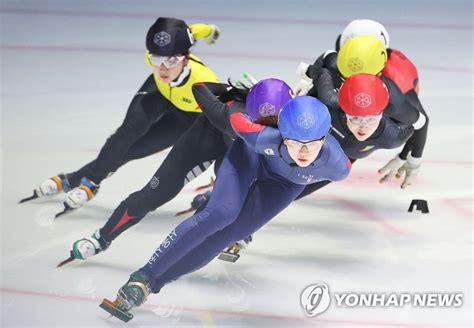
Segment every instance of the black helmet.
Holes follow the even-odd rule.
[[[183,20],[172,18],[160,17],[150,28],[146,37],[146,47],[150,53],[160,56],[170,56],[183,54],[187,52],[194,43],[194,38],[187,24]]]

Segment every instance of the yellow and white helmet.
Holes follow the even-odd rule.
[[[376,75],[382,71],[387,60],[387,51],[386,49],[380,40],[372,36],[367,36],[356,36],[347,41],[340,49],[337,56],[337,67],[342,76],[346,78],[358,73],[364,73]]]

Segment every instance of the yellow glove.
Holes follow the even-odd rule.
[[[197,24],[193,24],[190,26],[191,32],[196,40],[200,39],[204,39],[205,43],[209,45],[215,43],[215,42],[219,37],[221,32],[220,30],[216,25],[212,24],[205,24],[199,23]]]

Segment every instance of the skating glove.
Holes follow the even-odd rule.
[[[411,155],[412,154],[408,155],[407,160],[403,165],[403,166],[398,169],[396,176],[396,178],[400,178],[405,172],[405,177],[401,185],[401,188],[404,189],[409,186],[413,184],[419,172],[421,164],[421,158],[416,158],[411,156]]]
[[[308,70],[309,64],[302,62],[297,66],[296,72],[297,76],[301,78],[301,80],[295,85],[293,89],[296,96],[306,95],[313,86],[312,81],[306,74],[307,70]]]
[[[390,180],[394,177],[399,178],[405,173],[405,177],[401,185],[401,188],[404,189],[413,183],[419,171],[421,163],[421,158],[413,158],[410,153],[407,158],[407,160],[401,160],[398,154],[384,166],[378,172],[385,175],[380,179],[380,183],[384,183]]]
[[[213,24],[209,24],[210,28],[211,26],[211,31],[208,36],[204,38],[205,43],[208,45],[214,44],[219,37],[221,33],[219,27]]]

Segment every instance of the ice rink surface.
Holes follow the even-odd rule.
[[[1,327],[205,327],[298,326],[335,327],[472,327],[473,248],[473,140],[473,24],[472,1],[224,1],[118,0],[88,1],[51,0],[1,1],[1,8],[1,232]],[[106,252],[86,261],[55,269],[56,264],[68,256],[72,242],[99,229],[122,199],[148,182],[167,152],[127,164],[102,184],[100,193],[86,207],[52,222],[51,214],[61,209],[62,197],[17,205],[43,180],[59,172],[71,172],[95,157],[108,136],[120,125],[132,96],[151,71],[143,62],[145,32],[159,15],[183,18],[189,23],[204,22],[217,24],[223,32],[216,45],[197,44],[195,51],[223,80],[249,72],[258,78],[278,77],[293,85],[297,80],[294,70],[300,61],[312,62],[321,52],[334,47],[335,38],[352,18],[370,18],[383,22],[391,34],[391,47],[402,50],[418,67],[421,87],[420,98],[430,118],[429,136],[417,185],[402,191],[397,183],[379,186],[377,170],[398,151],[380,151],[355,164],[348,180],[328,186],[310,197],[293,204],[254,236],[254,241],[236,264],[214,260],[210,265],[165,287],[160,294],[151,296],[145,306],[134,311],[135,318],[127,324],[109,316],[97,306],[104,297],[112,298],[131,273],[143,265],[165,236],[182,218],[176,219],[173,213],[188,207],[196,186],[208,182],[211,170],[184,188],[180,195],[118,238]],[[300,304],[300,292],[308,285],[319,282],[327,282],[331,293],[357,292],[394,293],[463,293],[463,306],[455,308],[383,307],[338,307],[333,303],[324,314],[307,319]],[[406,211],[412,199],[426,199],[429,204],[430,214]]]

